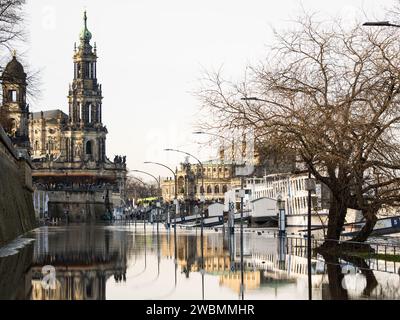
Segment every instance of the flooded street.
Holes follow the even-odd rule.
[[[147,300],[172,299],[226,299],[235,300],[239,299],[241,279],[240,266],[240,235],[229,236],[213,229],[204,230],[204,273],[201,272],[201,247],[200,230],[178,230],[175,239],[173,230],[167,230],[160,224],[158,233],[156,224],[133,224],[52,226],[38,228],[20,239],[0,249],[0,299],[60,299],[75,300],[112,299],[143,299]],[[307,278],[307,258],[301,240],[275,238],[270,234],[258,232],[245,232],[244,237],[244,299],[308,299]],[[400,288],[399,263],[380,261],[365,261],[361,259],[348,262],[330,256],[325,262],[322,256],[313,254],[312,267],[313,299],[400,299]],[[45,289],[42,284],[42,270],[43,266],[53,266],[55,273],[55,289]]]

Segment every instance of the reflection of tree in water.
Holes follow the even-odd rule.
[[[344,277],[341,266],[339,262],[339,257],[337,256],[326,254],[322,254],[325,261],[328,277],[328,283],[329,289],[330,299],[337,300],[348,300],[348,295],[347,290],[343,288],[342,283]]]
[[[194,237],[186,235],[183,238],[183,243],[185,243],[185,247],[183,252],[180,253],[182,254],[181,258],[186,261],[186,265],[182,267],[182,273],[184,273],[187,279],[188,277],[189,279],[189,275],[192,270],[192,265],[194,265],[196,261],[197,238],[198,237]]]
[[[377,287],[378,283],[375,276],[373,272],[369,267],[365,260],[359,257],[350,256],[346,255],[334,255],[326,253],[321,253],[325,261],[329,284],[328,283],[329,289],[330,299],[337,300],[348,300],[349,298],[348,290],[343,286],[345,274],[344,275],[342,271],[341,260],[348,262],[360,270],[366,281],[366,286],[361,294],[366,297],[370,297],[373,290]]]
[[[366,280],[366,286],[363,291],[363,295],[369,297],[370,297],[373,290],[377,287],[378,283],[373,271],[369,267],[365,260],[359,257],[350,256],[346,256],[342,258],[347,261],[360,270],[362,275],[364,275],[364,276]]]

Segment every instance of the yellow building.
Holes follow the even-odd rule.
[[[234,176],[234,166],[232,163],[221,161],[216,162],[212,161],[202,163],[203,167],[204,181],[204,196],[207,201],[222,201],[224,198],[224,193],[234,187],[240,186],[240,178]],[[199,164],[191,164],[187,162],[181,164],[180,168],[177,172],[177,194],[179,200],[200,200],[202,180],[201,168]],[[175,181],[171,178],[167,178],[162,181],[161,186],[163,199],[170,202],[175,198]]]

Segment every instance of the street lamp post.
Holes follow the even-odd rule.
[[[240,295],[242,300],[244,300],[244,255],[243,251],[244,249],[243,228],[243,218],[244,196],[245,198],[244,182],[243,175],[240,176],[241,186],[239,191],[240,203],[240,250],[241,272],[241,276]],[[205,134],[214,136],[227,140],[229,140],[222,136],[217,134],[198,131],[199,132],[194,132],[194,134]],[[230,214],[227,218],[231,218]],[[232,145],[234,145],[233,143],[232,141]],[[232,158],[232,162],[233,164],[233,160]]]
[[[202,177],[200,201],[201,203],[201,240],[201,265],[202,285],[202,297],[204,301],[204,243],[203,234],[204,204],[205,200],[204,193],[204,168],[202,163],[198,158],[191,154],[187,152],[175,149],[171,149],[170,148],[163,150],[166,151],[170,151],[184,154],[193,158],[199,163],[201,170],[201,179]]]
[[[240,251],[241,255],[240,260],[241,258],[241,284],[240,291],[242,300],[244,300],[244,251],[243,253],[244,248],[243,229],[243,208],[244,204],[243,202],[245,195],[243,177],[241,175],[241,188],[239,192],[240,200],[241,204],[240,205]]]
[[[160,179],[159,179],[153,175],[145,171],[137,170],[130,170],[130,172],[136,172],[140,173],[145,174],[155,179],[157,183],[158,187],[158,194],[159,192],[158,200],[156,204],[157,215],[158,217],[159,213],[160,201],[161,200],[160,197],[161,188],[160,187]],[[158,220],[159,220],[157,216],[157,231],[158,231]]]
[[[221,139],[225,140],[232,144],[232,174],[233,172],[235,167],[234,152],[234,139],[232,139],[232,142],[228,139],[225,137],[221,135],[213,133],[201,131],[195,131],[197,132],[193,132],[193,134],[202,135],[208,135],[220,138]],[[231,228],[230,233],[231,234],[235,233],[234,232],[234,219],[233,217],[233,222],[231,221],[232,217],[229,209],[228,216],[228,228]]]
[[[147,184],[143,181],[140,179],[136,177],[131,176],[131,178],[135,179],[136,180],[142,184],[143,184],[144,187],[147,188]],[[137,199],[137,193],[135,189],[135,196]],[[130,189],[126,190],[129,191],[129,190]]]
[[[155,162],[146,161],[145,164],[152,164],[156,165],[161,166],[171,171],[174,176],[175,186],[175,200],[174,198],[175,205],[174,224],[174,238],[175,244],[174,248],[175,252],[175,259],[176,257],[177,248],[176,245],[177,244],[176,237],[176,217],[178,213],[179,209],[178,199],[177,194],[177,168],[175,171],[169,167],[161,163]]]
[[[286,233],[285,229],[286,225],[285,220],[285,207],[284,203],[282,199],[282,195],[280,194],[279,193],[277,198],[278,212],[278,222],[279,228],[278,233],[279,237],[284,237]]]
[[[307,238],[307,243],[308,251],[307,249],[308,257],[308,279],[309,299],[312,300],[312,292],[311,269],[311,250],[312,252],[311,243],[311,194],[315,189],[315,180],[311,178],[311,174],[310,169],[308,173],[308,178],[305,182],[305,188],[308,192],[308,215]],[[400,25],[396,25],[392,24],[387,21],[382,22],[368,22],[364,23],[364,26],[389,26],[400,27]],[[255,97],[244,97],[240,100],[250,101],[269,102],[266,100]]]

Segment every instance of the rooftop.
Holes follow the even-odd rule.
[[[64,118],[66,118],[69,116],[59,109],[55,109],[53,110],[41,111],[32,113],[32,118],[35,119],[40,119],[42,116],[43,114],[43,118],[48,119]]]

